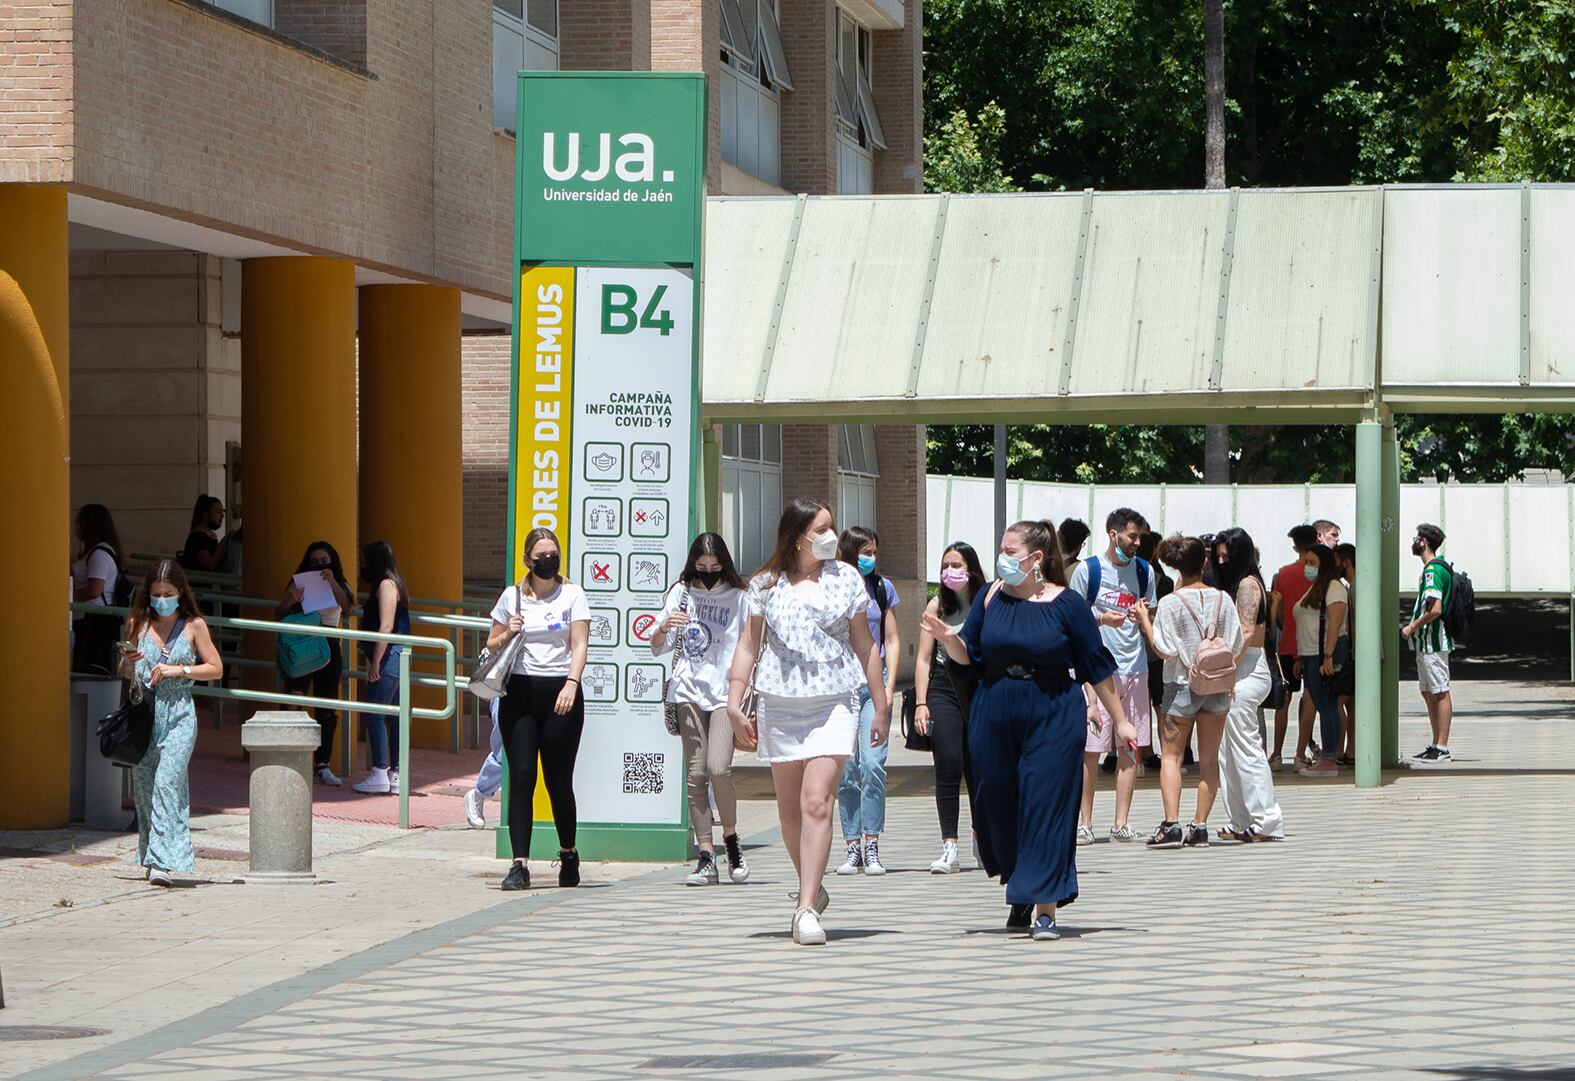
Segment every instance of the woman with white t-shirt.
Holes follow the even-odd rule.
[[[74,602],[112,606],[124,556],[112,516],[104,504],[88,503],[79,508],[74,527],[81,550],[71,566]],[[121,617],[110,615],[76,613],[72,616],[74,633],[72,671],[109,676],[119,668],[115,645],[121,626]]]
[[[579,856],[576,849],[577,810],[573,787],[574,769],[584,725],[584,702],[580,684],[587,657],[590,611],[583,589],[561,578],[561,546],[553,531],[539,528],[529,532],[523,548],[529,571],[523,582],[504,590],[494,608],[487,648],[493,652],[518,635],[525,639],[498,712],[511,792],[508,820],[514,862],[502,883],[502,890],[525,890],[531,884],[527,864],[530,849],[538,754],[559,840],[559,887],[579,886]]]
[[[866,684],[875,703],[870,738],[872,747],[885,744],[891,722],[880,657],[866,614],[870,599],[859,571],[836,559],[838,539],[829,507],[815,500],[794,499],[781,512],[775,550],[748,587],[744,623],[729,678],[727,709],[737,737],[744,747],[758,746],[759,757],[771,765],[784,844],[800,878],[791,928],[794,942],[805,945],[825,944],[827,938],[818,918],[830,902],[822,882],[830,852],[833,796],[857,737],[859,688]],[[755,718],[744,713],[744,698],[752,681],[759,700]]]
[[[726,710],[728,676],[743,619],[744,587],[723,537],[709,531],[695,538],[677,583],[668,592],[650,643],[654,656],[674,654],[666,701],[676,707],[686,769],[689,816],[692,834],[699,852],[696,869],[685,879],[690,886],[717,885],[720,875],[714,855],[713,817],[707,791],[709,785],[721,823],[730,881],[745,883],[750,873],[742,854],[737,833],[737,795],[731,769],[734,750],[733,729]]]
[[[1301,775],[1313,778],[1330,778],[1339,776],[1338,761],[1342,726],[1336,690],[1331,684],[1338,671],[1352,661],[1346,618],[1350,591],[1341,580],[1339,567],[1333,549],[1319,543],[1308,550],[1303,555],[1303,570],[1311,585],[1293,609],[1297,651],[1296,672],[1305,682],[1321,723],[1322,745],[1317,763],[1297,769]]]

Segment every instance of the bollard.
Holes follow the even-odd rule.
[[[245,880],[248,884],[308,884],[315,881],[312,865],[312,814],[313,754],[320,744],[320,726],[304,711],[268,711],[259,713],[242,725],[242,745],[250,755],[250,865]]]

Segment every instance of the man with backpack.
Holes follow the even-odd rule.
[[[1089,603],[1104,644],[1117,662],[1115,686],[1128,719],[1134,719],[1140,747],[1137,757],[1114,742],[1114,723],[1089,689],[1084,687],[1088,705],[1088,729],[1084,759],[1084,781],[1077,844],[1093,844],[1093,798],[1098,778],[1100,753],[1114,751],[1117,755],[1115,815],[1110,840],[1130,843],[1139,836],[1128,824],[1138,757],[1146,755],[1150,740],[1150,726],[1136,721],[1149,715],[1147,642],[1131,611],[1142,600],[1152,607],[1158,605],[1152,566],[1136,553],[1148,524],[1140,513],[1125,506],[1110,513],[1106,520],[1107,546],[1103,554],[1092,554],[1072,572],[1067,588]]]
[[[1451,757],[1448,745],[1452,716],[1449,658],[1454,645],[1452,630],[1459,631],[1458,621],[1446,618],[1456,597],[1456,577],[1452,567],[1437,555],[1446,535],[1438,526],[1425,523],[1417,526],[1411,549],[1423,565],[1412,617],[1401,629],[1402,636],[1411,642],[1416,654],[1419,690],[1427,706],[1433,741],[1426,749],[1414,756],[1414,760],[1424,762],[1450,761]]]

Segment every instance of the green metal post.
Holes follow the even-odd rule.
[[[1358,423],[1356,431],[1356,531],[1358,538],[1355,655],[1357,659],[1354,703],[1356,747],[1356,782],[1358,787],[1377,787],[1381,782],[1382,665],[1367,660],[1381,656],[1382,629],[1386,621],[1381,586],[1382,562],[1381,554],[1383,486],[1382,449],[1382,425],[1376,419]]]
[[[1380,623],[1382,698],[1381,762],[1386,768],[1399,766],[1399,681],[1401,644],[1395,624],[1398,617],[1400,578],[1399,522],[1400,508],[1400,461],[1394,425],[1392,420],[1384,422],[1382,434],[1382,490]]]
[[[409,829],[410,746],[411,696],[411,649],[407,647],[401,650],[399,661],[400,696],[399,715],[399,731],[398,738],[400,755],[399,786],[399,824],[401,829]]]

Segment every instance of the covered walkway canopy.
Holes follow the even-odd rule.
[[[1398,765],[1399,557],[1413,523],[1403,522],[1393,412],[1571,411],[1575,396],[1575,187],[1556,185],[1448,185],[1288,190],[720,199],[707,207],[702,402],[707,422],[1154,423],[1354,423],[1356,430],[1356,696],[1358,785],[1377,785],[1382,765]]]
[[[1569,410],[1575,401],[1575,187],[1560,185],[1453,185],[1167,192],[712,199],[707,207],[703,402],[708,421],[824,421],[828,418],[918,422],[1095,421],[1282,423],[1355,421],[1392,411]]]

